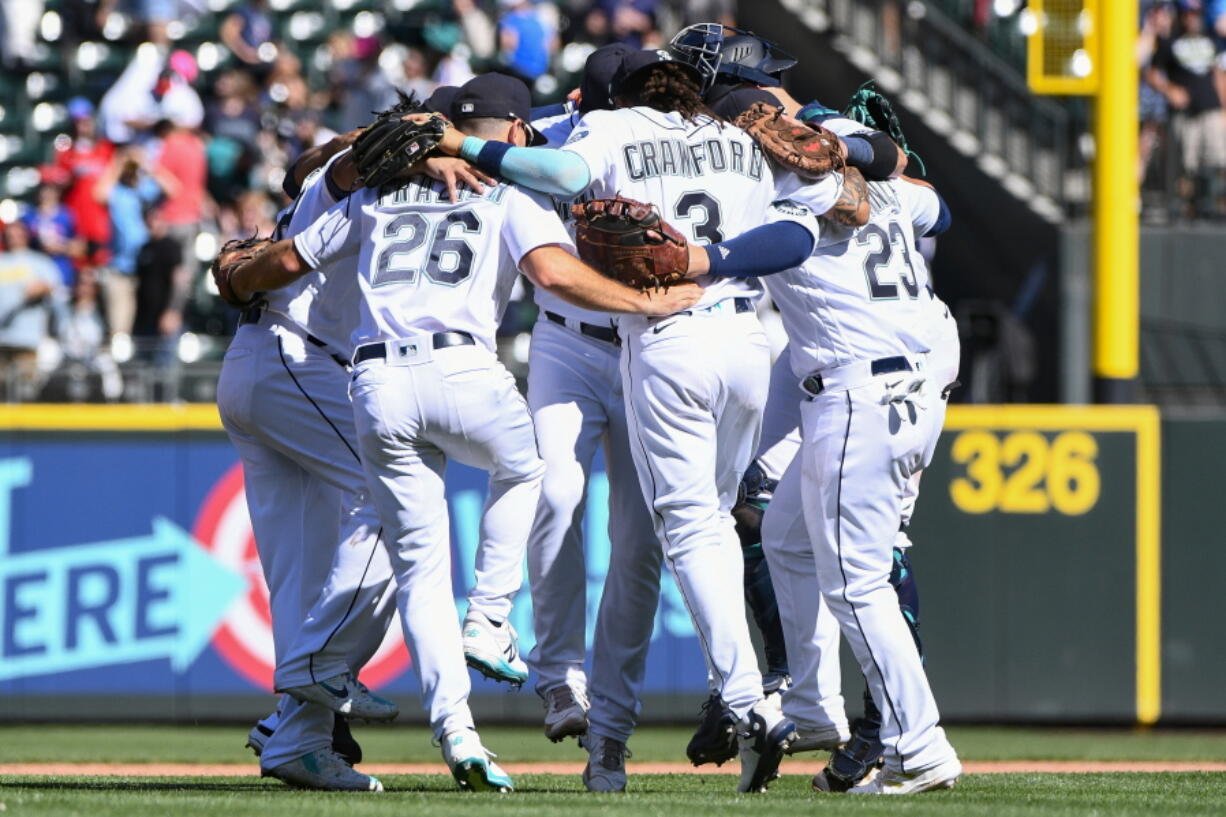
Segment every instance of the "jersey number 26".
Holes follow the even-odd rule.
[[[449,211],[431,230],[431,222],[422,214],[413,212],[400,214],[388,221],[379,235],[380,245],[371,278],[371,286],[377,287],[392,284],[413,282],[422,271],[431,282],[449,286],[457,285],[469,276],[475,253],[464,236],[480,234],[481,222],[472,210]],[[428,242],[424,267],[415,266],[408,257]]]

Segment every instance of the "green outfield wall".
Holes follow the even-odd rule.
[[[1162,415],[1154,407],[951,406],[942,441],[924,478],[911,534],[927,666],[943,713],[950,721],[1226,724],[1226,707],[1219,693],[1226,671],[1220,587],[1226,574],[1220,465],[1226,446],[1226,414],[1201,417]],[[269,709],[270,635],[236,459],[211,406],[0,406],[0,720],[243,720]],[[690,721],[706,696],[703,662],[679,593],[666,576],[649,661],[643,720]],[[448,471],[457,609],[464,601],[485,477],[469,468]],[[589,490],[587,543],[589,612],[595,614],[610,549],[604,530],[607,485],[598,467]],[[402,701],[403,720],[420,721],[409,660],[394,632],[365,677]],[[477,679],[473,705],[482,720],[537,722],[541,704],[529,687],[517,693]],[[854,661],[844,656],[845,690],[852,715],[857,714],[862,686]],[[531,613],[524,593],[514,613],[525,647],[531,647]]]

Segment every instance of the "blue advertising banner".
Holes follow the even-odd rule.
[[[249,695],[271,689],[273,649],[267,598],[244,498],[242,469],[210,406],[137,408],[23,406],[0,411],[0,535],[0,695]],[[686,609],[672,578],[665,573],[650,654],[645,692],[706,694],[704,664]],[[471,468],[452,464],[447,473],[447,496],[451,515],[453,588],[459,616],[471,581],[487,475]],[[589,483],[585,529],[589,645],[609,556],[607,482],[600,462]],[[369,685],[397,692],[414,692],[417,686],[397,622],[362,676]],[[535,643],[526,581],[511,618],[525,652]]]

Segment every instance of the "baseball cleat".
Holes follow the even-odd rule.
[[[955,785],[962,772],[961,762],[955,757],[949,760],[925,770],[905,773],[884,768],[873,778],[850,789],[848,794],[865,794],[904,795],[951,788]]]
[[[803,752],[835,750],[848,739],[847,732],[835,726],[812,730],[798,729],[797,738],[790,745],[787,750],[788,756]]]
[[[796,728],[792,722],[784,717],[767,702],[763,700],[755,704],[738,725],[741,763],[741,775],[737,791],[743,793],[757,793],[766,791],[768,784],[778,776],[777,772],[783,756],[790,744],[796,737]]]
[[[377,778],[356,771],[331,749],[321,749],[268,770],[261,769],[261,775],[274,777],[292,786],[303,788],[333,791],[350,791],[383,792],[383,786]]]
[[[252,749],[257,758],[261,756],[264,750],[267,741],[272,735],[274,731],[267,727],[261,722],[257,722],[253,728],[249,731],[245,747]]]
[[[361,747],[353,736],[347,720],[340,717],[335,717],[332,735],[332,750],[348,764],[354,766],[362,761],[363,755]]]
[[[615,739],[591,734],[580,739],[580,744],[589,752],[589,759],[582,776],[585,785],[588,791],[609,793],[624,792],[627,780],[625,766],[626,758],[632,756],[624,743]]]
[[[461,790],[468,791],[492,791],[502,793],[513,791],[513,781],[492,759],[496,756],[484,748],[476,731],[469,729],[460,729],[447,734],[442,738],[442,749],[443,757]]]
[[[811,784],[814,791],[830,793],[846,793],[852,786],[838,776],[828,766],[813,777]],[[881,767],[880,760],[877,765],[872,766],[856,785],[867,783],[873,780],[879,772]]]
[[[879,725],[866,719],[857,719],[851,723],[851,737],[844,744],[833,751],[825,769],[813,779],[814,789],[836,792],[844,792],[868,780],[871,773],[881,766],[883,761],[884,747],[878,739]]]
[[[587,711],[591,706],[583,692],[574,690],[567,683],[547,691],[544,696],[545,709],[544,730],[546,736],[553,742],[559,742],[570,736],[578,737],[586,733],[588,728]]]
[[[718,692],[713,692],[709,698],[702,706],[700,723],[686,749],[687,758],[696,766],[711,762],[720,765],[736,756],[738,749],[736,728],[737,720],[734,714],[727,708]]]
[[[463,625],[463,649],[467,665],[489,678],[520,686],[528,679],[528,667],[519,654],[516,631],[507,620],[497,625],[479,611],[470,610],[466,616]]]
[[[351,673],[345,673],[313,684],[281,690],[300,701],[320,704],[347,718],[358,718],[374,721],[390,721],[398,716],[400,710],[394,702],[373,694]]]

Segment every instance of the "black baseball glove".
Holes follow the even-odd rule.
[[[422,122],[406,121],[395,115],[381,116],[364,131],[352,145],[352,160],[365,187],[379,188],[431,153],[441,140],[449,123],[443,116],[435,114]]]

